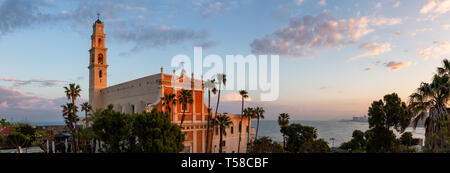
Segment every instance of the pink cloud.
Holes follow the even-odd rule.
[[[389,71],[392,72],[397,71],[405,67],[411,66],[414,65],[416,65],[410,62],[401,62],[391,61],[387,63],[386,62],[385,67],[392,69]]]
[[[379,17],[375,17],[377,18],[372,18],[371,20],[371,24],[377,26],[386,25],[390,26],[395,25],[402,23],[403,20],[400,18],[391,18]]]
[[[305,0],[294,0],[294,4],[298,6],[300,6],[303,2]]]
[[[0,86],[0,107],[7,108],[19,109],[28,110],[48,110],[59,111],[61,110],[60,106],[68,102],[66,97],[62,97],[54,99],[50,99],[37,96],[28,95],[19,90],[15,89],[11,89],[5,88]],[[79,99],[77,103],[78,104],[79,104],[84,101],[83,99]]]
[[[428,0],[426,4],[421,8],[420,13],[425,14],[432,13],[439,14],[437,15],[448,13],[446,12],[450,11],[450,0]]]
[[[331,88],[328,86],[322,86],[318,89],[323,90],[325,90]]]
[[[222,102],[227,102],[242,101],[242,96],[238,93],[229,93],[221,95],[221,102],[224,101]],[[252,100],[251,97],[249,97],[244,100],[246,101],[250,101]]]
[[[419,54],[423,56],[426,59],[437,58],[440,56],[446,55],[450,54],[450,44],[447,42],[443,42],[435,41],[434,40],[433,45],[419,51]]]
[[[365,67],[365,71],[371,71],[375,68],[371,67],[367,67],[366,69]]]
[[[7,108],[8,106],[8,105],[6,101],[2,101],[4,102],[0,103],[0,108]]]
[[[40,86],[43,87],[53,87],[65,82],[65,81],[56,80],[40,79],[23,80],[10,78],[0,78],[0,81],[11,82],[12,82],[14,87],[18,87],[27,85],[31,85],[35,84]]]
[[[253,53],[258,54],[271,54],[271,53],[283,55],[304,56],[308,55],[314,52],[316,48],[323,47],[338,47],[342,45],[355,42],[374,30],[369,28],[369,19],[366,17],[362,17],[358,16],[354,18],[344,19],[338,19],[334,16],[330,16],[328,12],[323,12],[316,16],[307,15],[302,17],[291,20],[289,26],[280,29],[259,39],[255,39],[250,45]]]
[[[347,59],[350,61],[351,61],[364,57],[372,56],[376,56],[392,50],[391,47],[390,43],[385,43],[381,44],[375,43],[364,43],[359,46],[359,49],[364,49],[368,51],[354,57]]]

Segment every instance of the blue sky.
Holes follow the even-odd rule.
[[[396,92],[405,100],[422,81],[428,82],[444,57],[450,56],[450,0],[419,0],[415,1],[389,0],[362,1],[358,0],[285,0],[271,1],[251,0],[231,1],[209,0],[166,0],[156,1],[134,0],[111,0],[107,1],[69,0],[65,1],[49,0],[0,0],[0,116],[16,120],[43,121],[61,120],[59,106],[65,102],[63,86],[71,82],[79,83],[83,90],[81,98],[87,101],[88,91],[88,67],[91,29],[97,12],[101,12],[101,18],[105,23],[107,38],[109,73],[108,86],[160,72],[160,66],[169,67],[172,57],[178,54],[193,56],[193,46],[204,46],[203,55],[216,54],[223,56],[230,54],[246,55],[254,53],[280,54],[280,97],[274,102],[261,102],[256,99],[257,91],[251,93],[252,100],[248,104],[252,106],[260,105],[265,107],[268,119],[274,119],[278,113],[287,112],[295,119],[340,119],[358,115],[365,115],[371,102],[389,93]],[[231,113],[239,112],[240,104],[234,101],[235,92],[227,91],[222,110]]]

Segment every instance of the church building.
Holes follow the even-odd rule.
[[[136,113],[147,112],[155,108],[161,111],[165,111],[160,98],[167,94],[176,94],[177,98],[181,89],[192,91],[193,103],[186,108],[182,108],[181,104],[170,105],[174,116],[170,118],[173,123],[180,124],[182,115],[184,109],[186,111],[181,133],[185,134],[185,150],[182,152],[193,153],[206,153],[207,108],[205,103],[203,79],[194,79],[194,73],[189,77],[183,70],[180,75],[176,75],[174,71],[170,73],[165,73],[162,67],[160,73],[152,75],[111,86],[107,86],[108,69],[107,56],[107,49],[105,45],[106,37],[104,30],[104,24],[99,18],[93,25],[93,33],[91,37],[92,42],[92,46],[89,51],[90,55],[89,64],[89,104],[93,106],[93,110],[104,109],[109,105],[113,105],[115,110],[124,113]],[[227,114],[232,121],[232,125],[226,129],[226,133],[223,137],[224,144],[223,151],[229,153],[237,152],[239,136],[239,122],[242,115],[234,114]],[[246,152],[247,136],[249,132],[251,140],[254,133],[253,128],[247,126],[247,119],[243,119],[242,138],[240,152]],[[219,152],[219,135],[218,130],[215,130],[211,152]]]

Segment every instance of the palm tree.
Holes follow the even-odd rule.
[[[255,112],[253,108],[246,108],[245,110],[244,108],[243,114],[244,118],[247,118],[247,122],[248,122],[246,130],[247,132],[247,143],[250,143],[250,126],[251,118],[252,120],[255,116]]]
[[[286,127],[289,125],[289,121],[290,117],[288,113],[281,113],[278,118],[278,123],[281,128]],[[285,133],[283,132],[282,131],[283,135],[283,148],[285,148],[286,147],[285,142]]]
[[[87,119],[90,119],[89,115],[91,115],[92,107],[88,102],[85,102],[81,104],[81,110],[85,112],[85,126],[88,127],[88,121],[91,121]]]
[[[62,114],[66,124],[67,128],[69,128],[72,133],[72,151],[75,151],[76,139],[74,132],[75,130],[74,123],[76,118],[74,114],[77,110],[78,109],[77,106],[71,103],[66,103],[66,105],[61,105],[62,109]]]
[[[177,102],[176,95],[174,94],[165,94],[164,97],[161,97],[162,102],[162,106],[165,106],[166,111],[170,112],[171,118],[172,122],[174,120],[173,117],[173,111],[170,106],[171,104],[173,108],[175,106]]]
[[[443,67],[438,67],[438,74],[441,75],[445,75],[443,74],[450,75],[450,63],[448,59],[444,59],[443,62]]]
[[[187,90],[181,89],[180,91],[180,95],[178,97],[179,102],[183,108],[183,113],[180,125],[181,128],[183,123],[184,122],[186,109],[188,109],[189,104],[191,104],[193,103],[192,92],[191,90]]]
[[[410,104],[409,106],[413,112],[414,116],[414,128],[416,127],[419,121],[425,119],[425,146],[429,149],[434,152],[440,150],[446,142],[441,140],[439,140],[431,136],[436,136],[442,139],[445,138],[444,134],[443,129],[448,129],[448,127],[444,127],[441,123],[448,120],[447,116],[448,112],[446,107],[450,97],[450,83],[448,75],[441,75],[434,75],[431,84],[422,82],[420,86],[414,94],[410,95]]]
[[[218,114],[218,110],[220,101],[221,89],[222,83],[225,87],[227,79],[225,74],[220,73],[216,75],[218,76],[217,77],[219,86],[218,90],[216,89],[215,91],[213,88],[213,91],[214,93],[218,91],[218,95],[216,107],[215,114],[213,115],[217,115]],[[211,137],[211,141],[210,150],[212,147],[212,143],[214,136],[215,135],[212,135]],[[213,127],[215,127],[215,121],[213,121]],[[213,134],[214,134],[214,128],[212,133]]]
[[[210,95],[212,90],[215,95],[217,90],[216,87],[215,79],[211,79],[213,80],[208,80],[205,82],[205,86],[208,90],[208,110],[207,127],[206,144],[206,152],[211,152],[208,150],[210,143],[209,145],[210,132],[211,116],[211,112],[212,110],[210,104],[211,100]]]
[[[215,117],[214,121],[215,126],[217,126],[219,127],[220,139],[219,149],[219,153],[222,153],[223,143],[223,134],[227,135],[226,134],[226,128],[228,128],[232,123],[230,117],[226,115],[219,115]]]
[[[75,132],[73,137],[75,138],[75,150],[76,154],[79,150],[78,139],[78,127],[77,123],[79,120],[76,114],[77,112],[76,110],[77,106],[75,106],[75,101],[80,95],[81,90],[80,86],[74,83],[70,84],[69,83],[69,87],[66,86],[64,87],[66,95],[69,101],[70,100],[72,101],[70,102],[74,105],[73,108],[73,119],[71,120],[75,121],[70,123],[74,123],[75,128]]]
[[[84,111],[85,113],[85,128],[83,129],[81,129],[79,136],[80,139],[85,139],[80,143],[83,143],[83,152],[87,152],[88,139],[90,139],[88,133],[89,135],[89,131],[88,127],[90,123],[93,119],[90,117],[92,109],[92,106],[87,102],[85,102],[81,104],[81,111]]]
[[[242,98],[241,111],[241,118],[239,124],[239,136],[238,149],[238,153],[240,153],[241,136],[242,132],[242,122],[243,118],[244,104],[244,99],[249,97],[248,94],[249,93],[245,90],[240,90],[239,93],[240,94]]]
[[[257,119],[257,126],[255,138],[255,142],[257,139],[259,128],[259,121],[260,119],[264,119],[264,115],[265,111],[262,107],[256,107],[254,111],[255,111],[255,115]]]

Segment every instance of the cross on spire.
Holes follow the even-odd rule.
[[[101,13],[97,13],[98,20],[99,20],[100,14]]]

